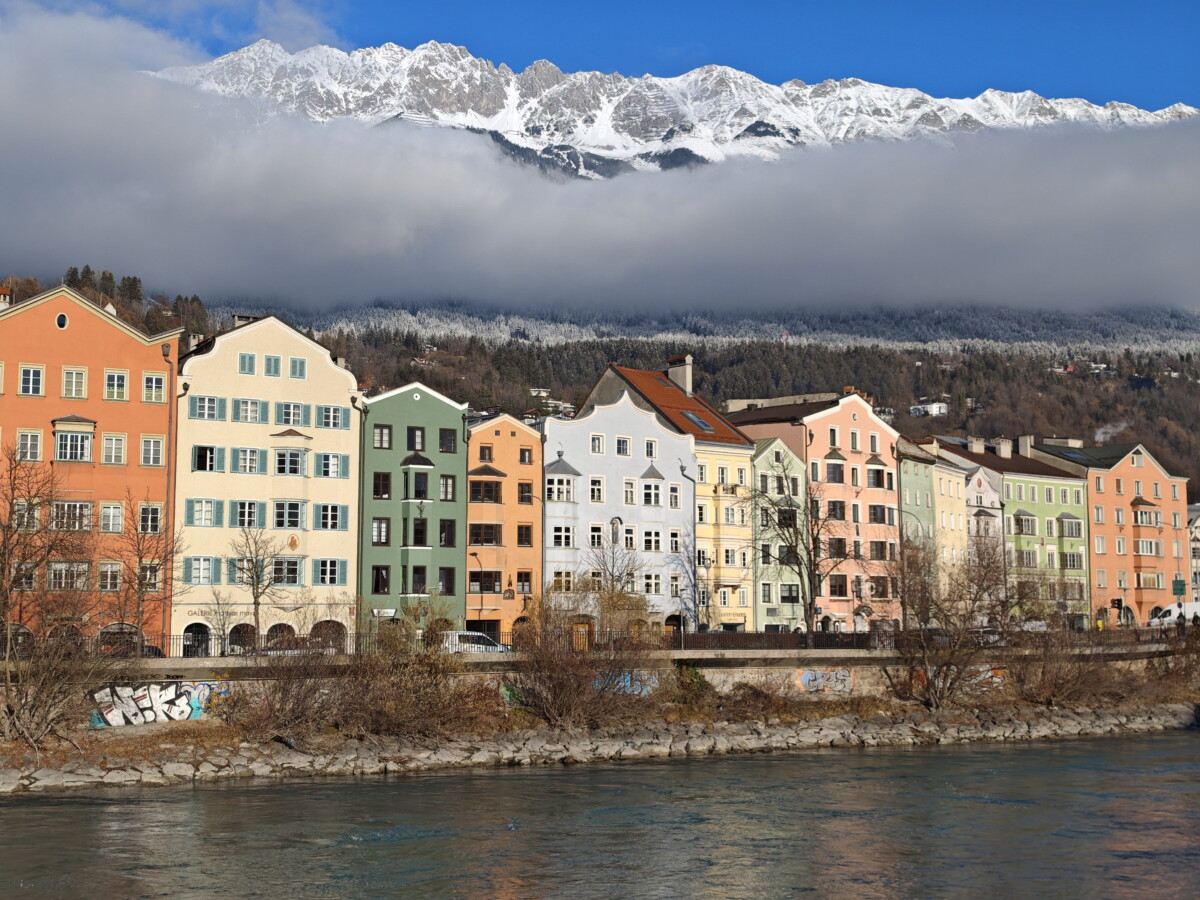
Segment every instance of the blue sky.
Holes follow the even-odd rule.
[[[404,0],[260,0],[256,4],[237,0],[108,0],[102,5],[195,42],[214,56],[266,36],[294,50],[320,40],[347,49],[391,41],[410,48],[429,39],[464,45],[475,55],[519,69],[542,57],[566,70],[593,69],[631,74],[673,75],[707,63],[729,64],[775,84],[795,77],[810,82],[853,76],[895,86],[914,87],[937,96],[973,96],[990,87],[1013,91],[1029,89],[1049,97],[1080,96],[1097,103],[1119,100],[1154,110],[1178,101],[1200,106],[1200,3],[1195,0],[1148,0],[1144,2],[1029,0],[989,3],[978,0],[880,0],[853,2],[739,2],[610,2],[577,4],[484,0],[412,3]]]

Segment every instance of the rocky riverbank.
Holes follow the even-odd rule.
[[[822,747],[860,747],[943,744],[983,741],[1029,741],[1187,729],[1200,725],[1200,704],[1180,703],[1137,708],[1091,709],[1051,709],[1036,707],[941,711],[910,708],[864,718],[847,715],[789,724],[773,719],[763,722],[669,723],[660,721],[588,733],[571,733],[544,729],[513,732],[495,738],[419,743],[383,737],[367,740],[348,740],[307,752],[278,743],[256,744],[235,741],[224,747],[207,742],[171,742],[170,725],[147,735],[135,757],[91,750],[56,763],[33,764],[28,758],[0,760],[0,793],[39,792],[110,785],[157,785],[258,777],[266,778],[394,774],[456,768],[583,764],[596,761],[651,759],[797,750]]]

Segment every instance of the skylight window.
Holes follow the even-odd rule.
[[[714,433],[715,429],[701,417],[692,411],[687,410],[683,410],[682,415],[699,428],[706,433]]]

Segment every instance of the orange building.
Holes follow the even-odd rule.
[[[1190,559],[1187,508],[1187,478],[1170,474],[1139,442],[1085,447],[1082,439],[1048,438],[1038,442],[1027,436],[1021,441],[1031,443],[1034,456],[1086,479],[1091,541],[1091,593],[1096,617],[1131,625],[1142,625],[1174,602],[1190,600]],[[1112,607],[1115,600],[1122,601],[1119,615]]]
[[[543,464],[541,434],[506,413],[473,422],[469,429],[466,564],[468,589],[466,597],[466,628],[497,636],[510,634],[514,621],[522,617],[534,595],[540,594],[542,579],[543,516],[541,487]]]
[[[2,449],[6,526],[16,522],[30,503],[40,508],[29,524],[6,545],[14,558],[5,560],[8,616],[24,639],[48,636],[99,636],[113,643],[128,643],[140,630],[148,643],[163,648],[169,613],[172,444],[174,371],[181,329],[149,337],[69,288],[58,287],[16,305],[0,307],[0,445]],[[25,568],[21,557],[36,556],[36,544],[56,548]],[[12,489],[27,472],[27,497]]]

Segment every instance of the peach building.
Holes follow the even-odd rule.
[[[467,581],[466,616],[468,627],[495,635],[507,635],[542,587],[543,516],[541,482],[543,459],[541,434],[510,415],[502,414],[472,422],[469,431],[466,577]]]
[[[171,492],[174,372],[181,329],[149,337],[68,287],[58,287],[16,305],[0,307],[0,443],[6,459],[40,464],[54,481],[47,516],[37,527],[75,536],[69,558],[50,558],[13,581],[11,620],[21,623],[25,635],[100,636],[127,643],[140,631],[150,645],[163,646],[170,614]]]

